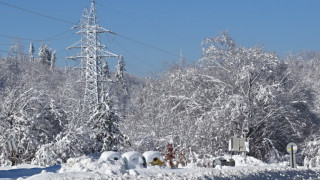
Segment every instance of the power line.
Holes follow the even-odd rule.
[[[179,57],[179,56],[175,54],[170,52],[156,47],[143,42],[139,41],[123,35],[117,34],[118,36],[131,41],[136,43],[150,48],[156,50],[170,55],[175,57]]]
[[[63,34],[64,34],[69,31],[72,31],[69,29],[67,30],[66,30],[62,32],[56,34],[43,39],[38,39],[24,38],[16,36],[13,36],[0,34],[0,37],[4,37],[12,39],[17,39],[27,41],[41,42],[45,41],[49,41],[62,40],[70,38],[75,37],[75,35],[70,36],[61,38],[54,38],[59,36]],[[8,43],[7,45],[9,45]]]
[[[116,44],[117,46],[118,44],[118,48],[119,47],[123,50],[129,53],[129,55],[130,53],[132,57],[133,55],[133,57],[141,62],[142,62],[152,68],[158,69],[158,68],[152,65],[151,65],[148,63],[144,61],[140,58],[138,57],[130,51],[129,50],[125,48],[117,42],[115,42]]]
[[[146,43],[139,41],[123,35],[119,34],[117,34],[118,36],[131,41],[135,43],[139,44],[143,46],[148,47],[155,50],[159,51],[163,53],[165,53],[172,56],[180,58],[180,55],[175,54],[166,50],[161,49]],[[183,59],[190,61],[191,63],[191,60],[186,58]]]
[[[16,6],[6,3],[0,1],[0,4],[3,4],[10,7],[14,8],[30,13],[41,16],[51,19],[67,23],[75,25],[79,24],[77,23],[75,23],[62,19],[51,16],[46,15],[41,13],[29,10]],[[156,50],[170,55],[179,58],[180,56],[176,54],[170,52],[166,50],[161,49],[143,42],[139,41],[123,35],[118,34],[118,36],[123,38],[134,42],[141,45],[151,48]],[[4,35],[0,35],[0,36],[10,38],[16,39],[17,38],[22,40],[37,41],[46,41],[51,40],[49,39],[53,37],[50,37],[46,39],[39,40],[24,38],[15,37],[11,36]],[[62,34],[68,31],[68,30],[61,33]],[[117,10],[110,8],[113,10],[117,11]],[[165,32],[169,33],[171,32],[167,31]],[[103,8],[104,6],[100,4]],[[58,36],[60,34],[59,32]],[[54,40],[53,38],[52,40]],[[60,40],[59,38],[58,40]]]
[[[34,14],[40,16],[50,19],[66,23],[74,25],[76,25],[79,23],[74,23],[67,20],[62,19],[47,15],[41,13],[26,9],[13,5],[0,1],[0,4],[2,4],[19,10]],[[62,32],[44,39],[37,39],[23,38],[15,36],[4,35],[0,34],[0,37],[4,37],[13,39],[17,39],[29,41],[36,41],[40,42],[45,41],[61,40],[69,38],[74,37],[74,35],[72,36],[56,39],[53,39],[69,31],[70,29],[67,30]],[[180,58],[180,55],[178,55],[168,51],[143,42],[120,34],[116,34],[120,37],[133,42],[141,45],[158,51],[172,56],[175,57]],[[154,26],[155,27],[161,30],[174,35],[182,39],[182,37],[170,32],[158,27]],[[185,58],[183,58],[189,61],[192,61]],[[138,19],[132,18],[136,20]],[[138,58],[136,57],[136,59],[140,59]],[[102,6],[104,5],[99,4]]]
[[[149,72],[144,72],[140,70],[142,69],[137,66],[133,64],[126,62],[127,65],[131,65],[127,67],[130,69],[134,69],[136,71],[141,73],[142,74],[146,74]],[[126,71],[129,69],[125,68],[128,69]]]
[[[0,37],[4,37],[12,39],[28,40],[29,41],[42,41],[40,40],[26,38],[23,38],[15,36],[12,36],[0,34]]]
[[[71,29],[68,29],[64,31],[56,34],[47,38],[43,39],[43,40],[47,41],[52,40],[59,40],[68,38],[73,37],[75,37],[75,35],[66,37],[64,38],[54,39],[54,38],[66,33],[67,32],[71,31]]]
[[[98,4],[102,7],[108,9],[109,9],[115,12],[123,15],[132,19],[136,21],[154,28],[164,32],[172,35],[176,37],[177,38],[181,39],[185,41],[192,42],[192,41],[181,36],[175,33],[169,31],[161,27],[157,26],[153,24],[148,23],[139,19],[124,13],[116,9],[110,7],[106,7],[103,5],[99,3],[96,4]],[[141,41],[136,40],[129,37],[124,36],[117,33],[118,36],[136,43],[150,48],[156,50],[170,55],[176,57],[180,58],[180,55],[178,55],[168,51],[143,42]],[[184,57],[185,60],[192,62],[192,60]]]
[[[104,8],[111,10],[115,12],[123,15],[136,21],[146,25],[154,28],[155,29],[159,30],[168,34],[172,34],[170,35],[174,36],[179,39],[190,42],[191,43],[196,43],[191,40],[181,36],[179,34],[169,31],[168,30],[156,25],[149,23],[145,21],[139,20],[141,19],[135,18],[135,17],[124,13],[116,9],[112,8],[108,6],[109,7],[106,7],[101,4],[98,4]]]
[[[41,13],[26,9],[13,5],[3,2],[0,1],[0,4],[2,4],[16,9],[26,12],[40,16],[50,19],[66,23],[74,25],[78,25],[77,24],[67,20],[62,19],[47,15]]]

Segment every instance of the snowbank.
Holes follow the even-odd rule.
[[[147,165],[147,167],[149,167],[153,165],[159,165],[157,164],[162,165],[164,162],[164,160],[160,152],[156,151],[146,151],[148,152],[144,152],[142,156],[145,158]]]
[[[207,168],[181,168],[177,169],[161,168],[157,168],[153,167],[151,168],[131,169],[118,174],[106,173],[97,173],[97,171],[91,172],[70,172],[60,173],[46,172],[44,171],[36,175],[34,175],[26,179],[32,180],[55,179],[73,179],[77,180],[84,179],[131,179],[135,180],[136,179],[142,180],[143,179],[166,179],[170,180],[172,179],[176,180],[189,179],[191,180],[196,179],[205,179],[212,180],[216,179],[223,180],[237,179],[238,180],[257,179],[261,180],[266,179],[276,179],[280,180],[295,179],[320,179],[320,169],[309,169],[300,167],[297,169],[286,168],[273,166],[271,167],[267,166],[249,167],[244,166],[235,168],[227,167],[222,167],[221,169]]]
[[[177,180],[182,179],[231,179],[283,179],[320,179],[320,168],[313,168],[309,169],[304,167],[298,167],[296,170],[291,168],[277,164],[266,164],[254,158],[250,157],[245,158],[241,156],[232,156],[232,158],[239,164],[234,167],[223,166],[219,168],[198,168],[200,167],[171,169],[169,168],[160,168],[156,166],[145,168],[140,168],[125,170],[123,161],[109,161],[104,154],[99,158],[92,158],[87,156],[83,156],[78,158],[70,158],[65,165],[64,163],[61,168],[57,166],[44,168],[31,165],[26,165],[15,167],[0,168],[0,178],[11,179],[20,179],[25,178],[31,180],[56,179],[108,179],[173,179]],[[125,155],[125,157],[137,157],[136,153],[132,152]],[[150,152],[145,156],[149,158],[156,154]],[[229,156],[224,156],[225,160],[231,157]]]
[[[99,160],[100,163],[105,162],[113,162],[117,161],[121,159],[121,154],[119,152],[109,151],[105,151],[107,152],[103,152],[100,157]]]
[[[78,172],[87,172],[100,174],[109,175],[114,175],[121,174],[125,172],[125,169],[123,161],[119,159],[120,160],[113,161],[109,161],[109,158],[113,156],[106,156],[111,154],[102,154],[100,158],[98,159],[94,159],[90,157],[84,156],[77,158],[72,158],[68,159],[66,164],[62,165],[61,169],[60,169],[59,173]]]
[[[235,166],[265,166],[267,165],[263,162],[262,161],[250,156],[245,156],[247,157],[240,155],[233,155],[235,156],[230,157],[232,156],[224,156],[225,159],[229,159],[231,158],[235,160]]]
[[[131,152],[127,152],[122,155],[122,158],[126,165],[126,169],[130,169],[141,168],[143,167],[144,162],[140,153],[135,151],[129,151]]]

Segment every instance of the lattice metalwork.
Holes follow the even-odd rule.
[[[85,9],[81,20],[79,25],[72,28],[81,28],[76,34],[81,34],[81,40],[66,49],[77,48],[81,49],[80,55],[70,57],[67,59],[81,59],[82,77],[82,81],[85,82],[84,98],[85,106],[91,108],[95,107],[96,105],[100,104],[101,96],[103,92],[103,88],[102,84],[105,79],[102,78],[102,59],[112,57],[119,57],[119,56],[106,50],[106,45],[101,44],[101,40],[100,33],[111,33],[116,34],[111,31],[104,28],[99,25],[94,1],[92,1],[90,10]]]

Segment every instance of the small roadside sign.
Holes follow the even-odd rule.
[[[295,153],[296,153],[298,149],[296,144],[294,143],[290,143],[286,146],[288,147],[286,148],[288,153],[291,153],[292,150],[294,154]]]
[[[249,152],[249,144],[248,139],[244,138],[242,138],[232,137],[229,141],[229,143],[228,150],[232,152]]]

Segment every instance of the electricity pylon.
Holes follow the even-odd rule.
[[[100,104],[101,98],[103,92],[103,88],[102,84],[105,79],[101,76],[103,76],[102,67],[102,59],[106,58],[115,57],[119,57],[119,56],[106,50],[106,46],[101,43],[100,34],[105,33],[110,33],[115,34],[115,33],[102,27],[98,24],[98,20],[94,1],[92,1],[90,11],[86,7],[83,14],[79,25],[73,27],[72,29],[79,28],[80,30],[76,33],[81,35],[81,40],[66,49],[76,48],[80,48],[80,54],[76,56],[69,57],[66,59],[80,59],[82,72],[81,77],[81,81],[85,83],[84,98],[84,102],[86,107],[91,108],[88,110],[92,111],[95,106]]]

